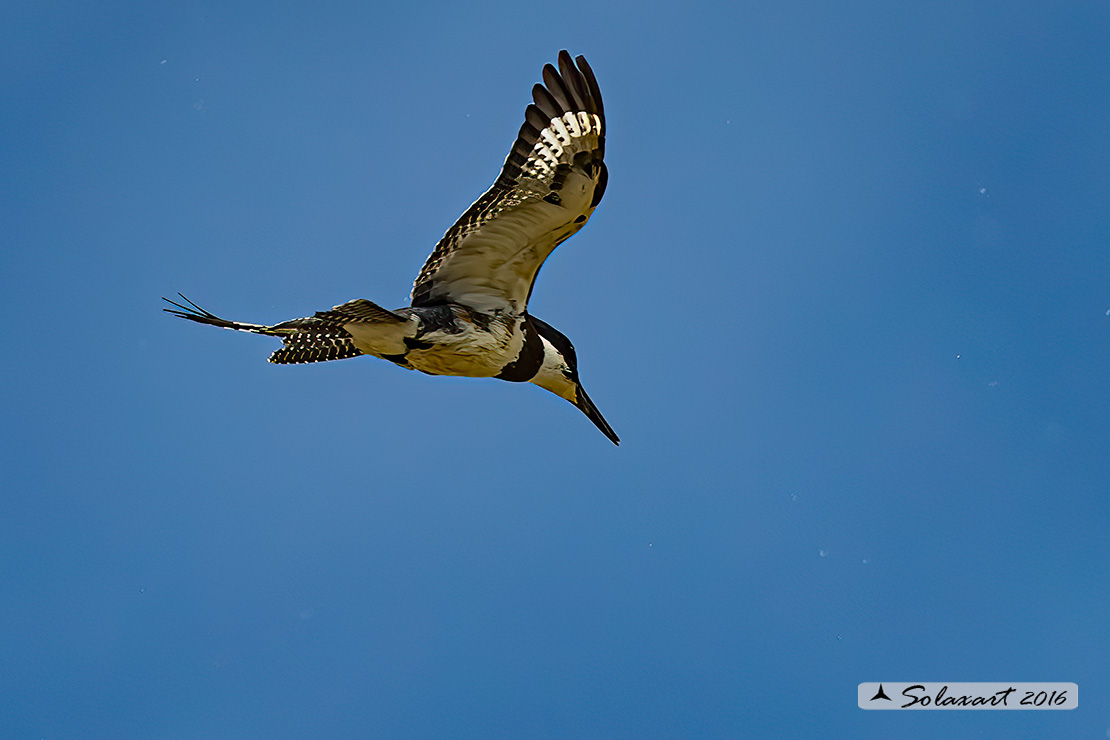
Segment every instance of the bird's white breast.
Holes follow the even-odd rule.
[[[405,358],[416,369],[430,374],[475,377],[493,377],[519,356],[524,342],[521,319],[512,316],[496,317],[486,323],[473,321],[464,309],[456,309],[456,332],[438,330],[422,335],[421,341],[433,345],[426,349],[411,349]]]

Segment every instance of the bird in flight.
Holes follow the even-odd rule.
[[[284,345],[270,356],[270,362],[281,364],[321,362],[368,354],[432,375],[488,377],[517,382],[531,382],[573,403],[616,445],[620,440],[586,393],[579,378],[576,354],[568,337],[526,311],[537,274],[551,252],[585,225],[603,196],[607,181],[604,153],[605,121],[601,95],[593,72],[583,56],[573,59],[565,49],[558,54],[558,68],[548,63],[542,70],[543,83],[532,87],[533,103],[526,107],[525,120],[493,186],[470,206],[437,244],[413,284],[410,307],[388,310],[366,299],[356,299],[310,316],[265,326],[221,319],[179,294],[185,304],[163,299],[175,306],[164,311],[203,324],[281,338]]]

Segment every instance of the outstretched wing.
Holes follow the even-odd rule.
[[[526,107],[526,119],[494,185],[465,212],[438,243],[414,283],[411,298],[413,306],[432,306],[452,301],[483,312],[503,311],[518,315],[524,313],[535,277],[546,258],[556,247],[584,226],[603,195],[608,175],[603,161],[605,121],[601,96],[594,74],[582,55],[573,60],[565,50],[558,54],[558,71],[550,63],[543,68],[543,84],[533,86],[533,103]]]

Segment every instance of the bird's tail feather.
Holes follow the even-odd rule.
[[[164,297],[162,299],[176,308],[166,308],[162,310],[176,316],[193,321],[222,328],[268,335],[279,336],[283,333],[268,326],[238,322],[223,319],[200,307],[178,292],[179,297],[188,305],[184,305]]]
[[[278,337],[282,339],[283,347],[273,352],[268,361],[278,364],[294,364],[318,362],[356,357],[363,353],[354,345],[352,336],[343,328],[343,323],[353,320],[342,310],[356,302],[338,307],[329,312],[321,312],[312,317],[295,319],[270,326],[231,321],[221,318],[198,306],[179,292],[179,295],[186,305],[162,298],[175,307],[163,309],[173,315],[193,321],[222,328]],[[365,302],[387,316],[388,320],[401,320],[391,313]],[[357,308],[371,316],[374,312],[358,303]]]

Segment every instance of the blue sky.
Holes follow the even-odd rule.
[[[1103,1],[871,3],[273,4],[6,3],[0,13],[1,306],[6,317],[0,426],[0,724],[11,738],[984,738],[1105,737],[1109,730],[1110,250],[1110,6]],[[274,323],[360,297],[399,307],[435,240],[496,177],[542,67],[564,47],[591,60],[606,100],[609,189],[591,223],[544,266],[530,309],[574,340],[586,389],[623,440],[616,449],[572,406],[537,388],[486,380],[430,378],[368,358],[290,368],[266,363],[274,341],[187,324],[162,313],[159,297],[179,291],[227,318]],[[855,685],[876,680],[1078,682],[1081,706],[1073,712],[861,712]]]

